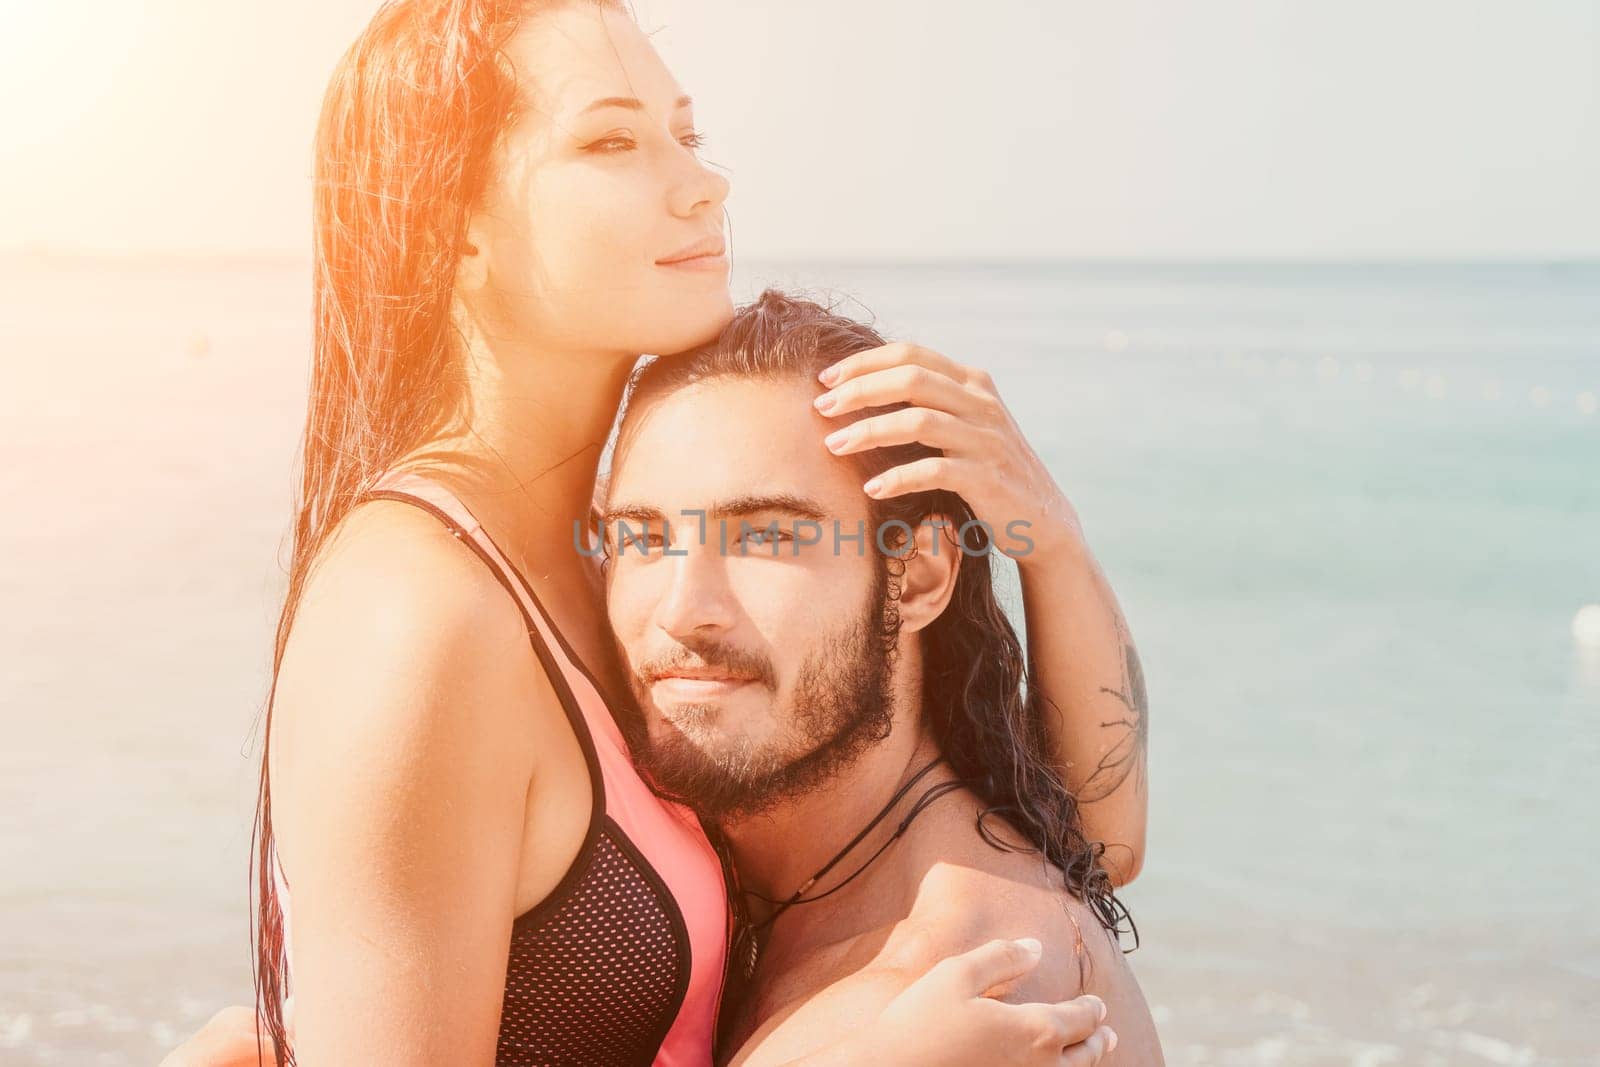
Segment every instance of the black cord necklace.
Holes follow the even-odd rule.
[[[937,799],[966,785],[965,780],[957,779],[933,785],[920,797],[887,840],[851,874],[837,885],[823,893],[808,898],[803,895],[823,878],[866,838],[869,833],[887,817],[916,784],[945,759],[941,754],[924,766],[895,793],[884,807],[831,859],[789,897],[783,900],[771,898],[752,890],[742,890],[739,908],[741,927],[731,948],[734,958],[743,958],[744,979],[748,980],[753,975],[760,951],[760,935],[791,907],[824,899],[838,892],[858,877],[897,840],[904,835],[916,817]],[[750,922],[743,899],[746,895],[776,906],[773,912],[759,923]]]

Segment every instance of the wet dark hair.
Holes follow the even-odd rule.
[[[988,536],[963,498],[946,489],[867,500],[872,532],[898,520],[915,529],[928,517],[943,515],[952,523],[939,531],[953,551],[963,551],[954,592],[945,611],[921,632],[924,673],[922,695],[925,718],[950,765],[986,806],[978,820],[978,832],[995,849],[1013,850],[993,833],[987,821],[1000,816],[1065,877],[1068,889],[1093,910],[1102,925],[1116,936],[1130,919],[1101,861],[1106,845],[1085,839],[1077,801],[1053,766],[1046,716],[1056,714],[1036,688],[1028,685],[1024,649],[994,592]],[[887,343],[875,329],[816,302],[769,289],[740,311],[717,339],[686,353],[643,363],[631,375],[619,435],[619,451],[634,420],[655,400],[697,383],[722,379],[816,382],[817,373],[841,358]],[[894,467],[943,453],[918,442],[850,454],[863,481]],[[905,548],[884,535],[891,552],[883,554],[870,531],[866,536],[891,576],[889,596],[897,598]],[[903,404],[863,409],[835,420],[841,425],[910,406]]]
[[[293,1064],[281,1013],[288,983],[282,914],[271,872],[273,834],[267,757],[278,676],[296,610],[319,550],[365,492],[398,461],[436,437],[461,408],[465,389],[452,317],[455,282],[471,216],[495,172],[497,146],[524,106],[505,47],[526,17],[574,3],[626,10],[617,0],[388,0],[377,12],[335,68],[323,101],[315,143],[313,302],[314,350],[294,512],[288,587],[276,630],[252,851],[256,1012],[274,1043],[276,1064]]]

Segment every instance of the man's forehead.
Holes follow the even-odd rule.
[[[850,463],[832,455],[821,442],[830,427],[809,402],[817,390],[802,381],[730,380],[697,383],[654,401],[632,421],[626,442],[619,442],[609,483],[609,505],[646,505],[663,511],[687,507],[711,510],[716,504],[767,496],[798,502],[808,501],[833,515],[860,495],[859,479]]]

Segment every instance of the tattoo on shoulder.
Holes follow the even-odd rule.
[[[1119,615],[1117,623],[1122,649],[1122,678],[1120,688],[1101,687],[1101,692],[1115,698],[1122,706],[1122,714],[1100,724],[1102,728],[1117,731],[1120,736],[1106,752],[1079,792],[1079,799],[1085,802],[1099,801],[1113,794],[1132,776],[1136,789],[1142,794],[1146,787],[1146,755],[1148,732],[1148,702],[1142,666],[1125,621]]]

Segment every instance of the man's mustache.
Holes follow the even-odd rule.
[[[776,689],[775,673],[769,661],[761,655],[719,642],[697,642],[690,644],[677,644],[670,650],[642,662],[635,668],[635,675],[643,685],[648,686],[664,675],[689,670],[717,671],[760,682],[769,689]]]

